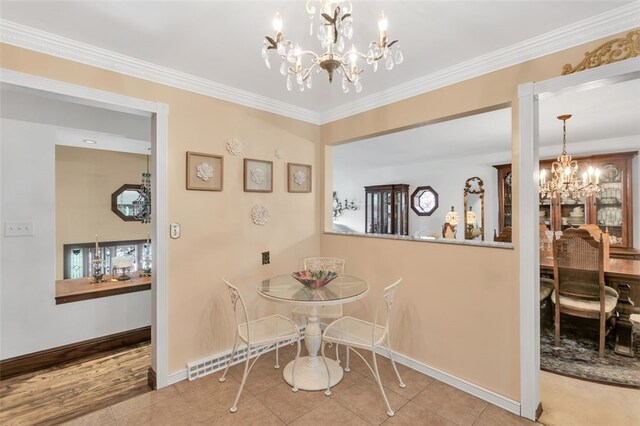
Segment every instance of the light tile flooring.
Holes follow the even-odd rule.
[[[236,413],[230,413],[229,409],[238,389],[244,366],[240,364],[232,367],[224,383],[218,382],[221,371],[191,382],[184,381],[160,390],[148,393],[95,412],[66,423],[70,425],[278,425],[288,424],[297,425],[436,425],[461,426],[466,425],[489,426],[524,425],[533,423],[420,373],[400,365],[398,367],[406,387],[399,388],[390,361],[378,356],[382,379],[395,416],[388,417],[378,387],[366,365],[356,356],[351,356],[351,371],[345,374],[343,380],[332,389],[333,394],[329,397],[320,392],[292,391],[282,378],[282,369],[295,355],[292,345],[280,350],[280,370],[274,370],[275,353],[271,352],[262,356],[251,371]]]
[[[548,372],[541,371],[540,379],[541,389],[541,399],[544,410],[538,421],[547,426],[640,426],[640,390],[600,384],[566,377]]]

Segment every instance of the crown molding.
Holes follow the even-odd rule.
[[[150,81],[223,100],[314,124],[320,124],[320,116],[317,112],[272,99],[202,78],[134,58],[23,25],[4,19],[0,19],[0,42],[38,52]]]
[[[640,27],[640,0],[541,35],[438,71],[342,105],[321,114],[321,124],[325,124],[399,101],[453,84],[489,73],[602,38]]]
[[[0,18],[0,42],[131,76],[299,120],[319,125],[338,120],[447,86],[595,40],[640,27],[640,0],[629,4],[473,59],[367,96],[320,113],[191,75],[49,33]]]

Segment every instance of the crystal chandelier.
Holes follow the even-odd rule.
[[[378,20],[379,40],[370,42],[368,51],[366,55],[358,51],[353,44],[345,53],[345,40],[351,40],[353,33],[352,3],[347,0],[307,0],[306,8],[310,21],[310,35],[313,35],[313,23],[317,9],[320,9],[317,35],[324,52],[319,54],[308,50],[303,50],[299,44],[289,40],[285,40],[282,33],[283,21],[278,12],[273,19],[274,37],[266,36],[263,42],[262,55],[267,67],[271,67],[268,54],[268,50],[275,50],[283,60],[280,66],[280,73],[287,77],[286,84],[287,90],[293,90],[294,79],[300,91],[312,87],[312,73],[315,68],[317,74],[323,69],[328,73],[329,81],[333,82],[334,72],[342,75],[342,88],[345,94],[349,92],[349,86],[353,85],[358,93],[362,90],[360,75],[364,70],[358,66],[358,60],[362,59],[376,71],[380,60],[384,59],[386,69],[391,70],[395,65],[403,62],[403,56],[397,40],[389,42],[387,38],[388,21],[382,11]],[[318,2],[318,8],[313,4]]]
[[[139,190],[139,198],[133,201],[134,215],[135,219],[143,223],[151,223],[151,176],[149,172],[149,156],[147,156],[147,171],[142,173],[141,186]]]
[[[563,146],[562,153],[552,164],[550,174],[550,180],[547,180],[547,170],[543,169],[540,173],[539,191],[542,198],[555,198],[559,195],[563,198],[579,199],[592,194],[597,194],[600,190],[599,180],[600,170],[589,166],[587,170],[583,173],[581,178],[578,175],[578,165],[576,160],[572,160],[571,156],[567,154],[566,145],[566,120],[570,119],[572,116],[568,114],[556,117],[563,122]]]

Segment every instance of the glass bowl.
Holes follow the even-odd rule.
[[[301,271],[292,273],[293,277],[307,287],[316,289],[321,288],[337,277],[337,273],[332,271],[326,271],[322,270],[314,271],[304,270],[306,271]]]

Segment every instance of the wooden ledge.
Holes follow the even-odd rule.
[[[104,282],[96,283],[91,283],[91,278],[87,277],[76,279],[56,280],[56,294],[55,296],[56,304],[68,303],[129,293],[150,290],[152,281],[151,277],[147,277],[137,276],[125,281],[111,281],[112,276],[106,274]]]

